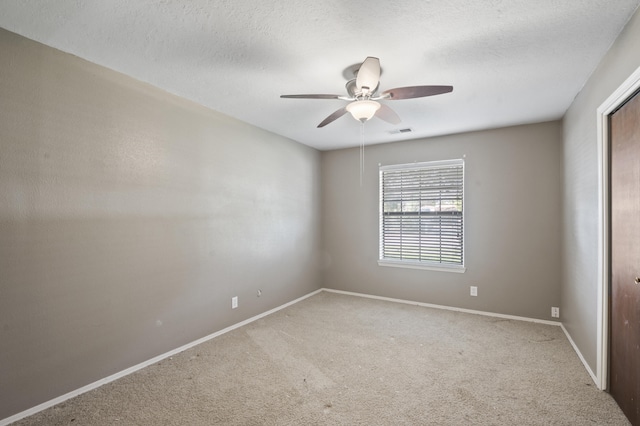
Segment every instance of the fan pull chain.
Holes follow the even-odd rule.
[[[362,187],[363,180],[364,166],[364,122],[361,123],[360,140],[360,186]]]

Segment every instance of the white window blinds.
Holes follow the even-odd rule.
[[[464,166],[463,159],[380,167],[380,261],[387,261],[428,265],[459,267],[464,266],[463,249],[463,200]]]

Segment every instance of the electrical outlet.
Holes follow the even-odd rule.
[[[477,296],[478,294],[478,290],[477,286],[470,286],[470,296]]]
[[[552,307],[551,310],[551,316],[554,318],[560,318],[559,307]]]
[[[239,297],[235,296],[231,298],[233,299],[232,300],[231,305],[232,305],[232,309],[234,309],[238,307],[238,298]]]

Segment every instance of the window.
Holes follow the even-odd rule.
[[[463,198],[464,164],[463,159],[442,161],[384,166],[380,166],[380,265],[408,267],[464,272],[463,227]]]

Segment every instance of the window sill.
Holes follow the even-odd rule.
[[[432,264],[428,264],[421,262],[401,261],[385,260],[378,260],[378,266],[418,269],[437,271],[443,272],[464,273],[467,269],[463,266],[454,265],[450,266]]]

